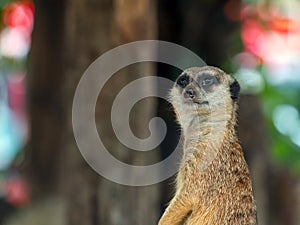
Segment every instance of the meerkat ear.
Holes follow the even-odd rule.
[[[230,84],[230,91],[232,100],[235,101],[238,99],[239,94],[240,90],[240,86],[238,82],[235,80],[234,81],[234,82]]]

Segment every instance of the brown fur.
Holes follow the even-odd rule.
[[[256,205],[253,195],[251,182],[248,167],[244,159],[243,153],[235,131],[237,103],[231,98],[230,85],[236,80],[218,68],[206,66],[206,67],[186,69],[183,73],[190,77],[191,83],[185,88],[180,88],[176,83],[171,91],[170,98],[175,110],[179,122],[183,130],[184,140],[184,154],[177,177],[177,186],[175,195],[159,222],[159,225],[174,225],[178,224],[193,225],[256,225]],[[206,90],[199,85],[199,77],[205,74],[213,75],[218,78],[219,84],[213,85]],[[190,87],[194,88],[197,93],[196,97],[192,100],[184,97],[183,93]],[[205,100],[209,104],[196,104],[195,101],[202,102]]]

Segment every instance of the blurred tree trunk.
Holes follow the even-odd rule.
[[[108,0],[67,0],[65,36],[66,68],[64,87],[66,99],[65,103],[67,115],[71,115],[71,105],[75,90],[79,80],[87,67],[99,56],[113,47],[132,41],[155,38],[156,34],[155,6],[153,1],[147,0],[132,0],[128,1],[116,0],[112,1]],[[99,177],[84,161],[78,150],[74,141],[70,117],[67,121],[65,145],[66,151],[66,182],[68,186],[66,190],[67,197],[69,225],[88,225],[105,224],[110,225],[155,224],[159,215],[159,205],[158,186],[154,185],[150,187],[129,187],[117,184]],[[133,80],[146,75],[153,74],[154,68],[149,64],[142,64],[124,69],[113,76],[101,92],[96,109],[96,120],[101,138],[105,145],[119,160],[131,164],[137,161],[147,162],[149,158],[156,159],[158,152],[153,152],[150,156],[146,154],[136,154],[121,144],[117,139],[111,126],[110,117],[112,103],[119,90]],[[146,124],[155,112],[155,105],[153,101],[144,101],[137,109],[132,112],[132,117],[134,121],[131,125],[134,133],[141,137],[146,135]]]
[[[61,0],[44,0],[35,2],[36,11],[35,14],[35,22],[34,31],[32,35],[32,45],[31,52],[29,57],[30,61],[28,75],[29,110],[31,133],[31,139],[28,150],[26,153],[26,171],[30,178],[33,196],[34,197],[42,196],[57,191],[60,159],[62,150],[62,130],[65,120],[68,116],[63,109],[64,100],[61,94],[61,90],[63,87],[64,65],[63,61],[64,35],[64,25],[65,1]]]
[[[87,67],[100,55],[118,45],[137,40],[150,39],[156,39],[156,10],[154,2],[149,0],[130,0],[126,1],[118,0],[45,0],[36,2],[36,22],[33,37],[29,74],[30,110],[32,135],[27,158],[27,171],[33,182],[33,194],[36,199],[54,193],[62,192],[65,197],[67,208],[67,224],[74,225],[90,225],[103,224],[110,225],[154,224],[158,221],[159,213],[159,197],[158,184],[147,187],[127,187],[109,181],[102,178],[86,164],[77,147],[73,136],[71,120],[72,103],[76,86]],[[134,79],[154,73],[154,68],[152,64],[146,63],[124,69],[115,75],[108,83],[102,91],[96,109],[96,120],[101,138],[113,155],[129,163],[154,161],[158,159],[158,151],[147,154],[136,154],[119,143],[115,136],[110,123],[110,108],[114,98],[120,89]],[[149,120],[154,116],[156,108],[155,100],[147,100],[140,103],[132,112],[133,123],[131,128],[137,136],[144,137],[148,136],[147,129]],[[44,222],[51,224],[50,220]]]

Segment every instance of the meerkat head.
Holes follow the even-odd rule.
[[[177,79],[170,93],[170,100],[176,112],[177,118],[183,129],[187,128],[196,118],[200,120],[200,122],[210,122],[226,120],[230,119],[237,109],[237,103],[240,87],[238,83],[234,78],[218,68],[209,66],[203,67],[194,67],[184,70],[180,76]]]

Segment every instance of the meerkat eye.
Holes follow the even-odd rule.
[[[189,81],[189,77],[186,75],[182,75],[184,76],[179,77],[177,81],[177,84],[182,88],[184,88],[188,85]]]
[[[205,86],[209,86],[213,84],[214,82],[214,78],[212,77],[208,78],[206,78],[202,80],[202,85]]]

